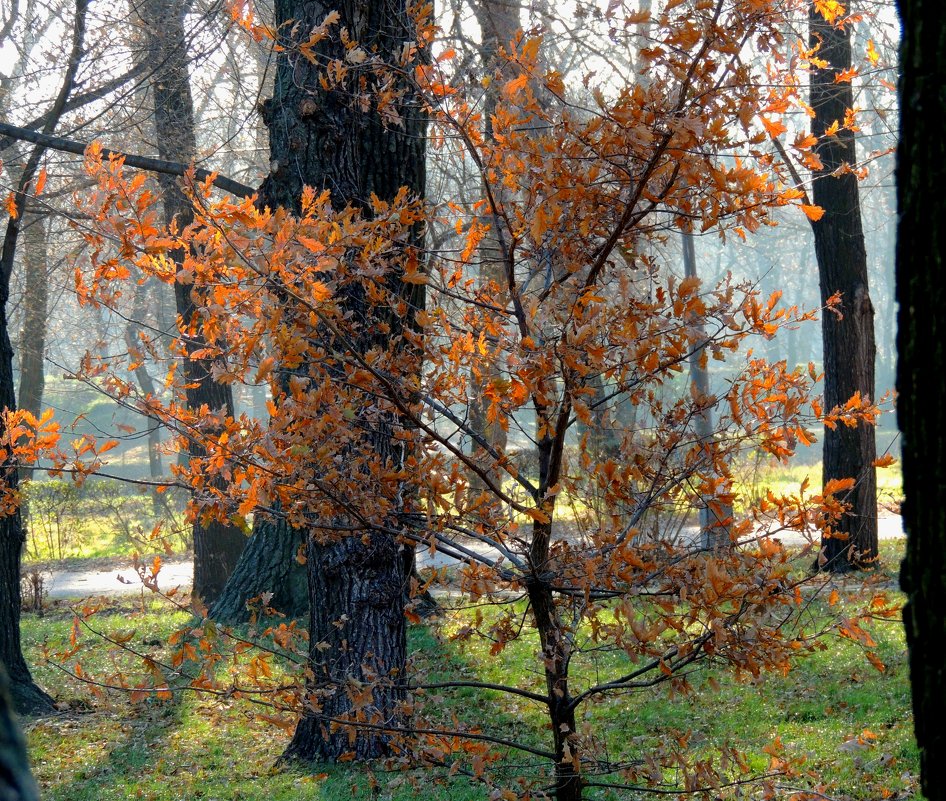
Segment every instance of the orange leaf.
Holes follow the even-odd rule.
[[[878,458],[873,461],[873,466],[878,467],[888,467],[895,463],[896,459],[890,454],[886,454]]]
[[[800,204],[800,207],[807,217],[812,221],[817,221],[821,219],[825,213],[823,208],[817,205]]]
[[[525,88],[528,82],[528,75],[524,73],[512,79],[505,84],[503,88],[503,92],[505,96],[511,99],[523,89]]]
[[[851,82],[853,78],[857,76],[860,73],[856,67],[851,67],[835,74],[834,79],[834,83],[838,83]]]
[[[823,490],[823,495],[832,495],[852,489],[855,485],[855,480],[852,478],[847,478],[843,479],[831,479],[825,483]]]
[[[36,196],[40,195],[44,188],[47,180],[47,171],[44,166],[40,171],[38,175],[34,192]]]
[[[760,116],[760,121],[771,138],[776,138],[787,130],[787,128],[780,120],[772,121],[763,116]]]

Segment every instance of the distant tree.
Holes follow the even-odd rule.
[[[153,104],[158,153],[163,160],[188,164],[195,158],[197,149],[194,108],[188,68],[189,61],[184,21],[187,4],[178,0],[145,0],[136,7],[145,28],[146,59],[154,66],[150,87]],[[184,392],[187,404],[207,426],[235,413],[231,386],[216,380],[214,373],[215,360],[205,338],[196,310],[199,304],[193,296],[195,289],[185,275],[174,282],[175,303],[180,329],[178,346],[187,354],[182,364],[187,378]],[[201,519],[198,515],[193,524],[194,561],[194,592],[205,604],[211,604],[221,595],[247,541],[241,528],[225,521]],[[162,201],[166,223],[182,228],[193,222],[193,207],[176,177],[165,174],[157,176],[162,188]],[[198,438],[183,433],[190,458],[199,458],[205,455]]]
[[[900,579],[908,600],[904,610],[916,735],[920,750],[922,793],[930,801],[946,800],[946,692],[946,669],[942,654],[944,623],[946,619],[946,509],[943,490],[946,483],[946,362],[943,346],[946,299],[946,204],[942,189],[946,180],[946,140],[943,136],[942,116],[946,111],[943,89],[946,84],[946,15],[942,4],[925,0],[901,0],[899,7],[903,25],[900,133],[897,162],[898,225],[896,266],[898,311],[898,420],[902,435],[904,500],[902,509],[907,538],[907,550]]]
[[[836,4],[812,3],[809,12],[809,47],[815,49],[814,58],[824,63],[813,66],[810,79],[810,104],[813,110],[812,134],[819,139],[816,152],[822,166],[815,171],[812,198],[824,212],[820,219],[812,220],[822,302],[841,292],[841,301],[836,313],[825,313],[822,323],[824,362],[824,399],[827,410],[843,406],[856,396],[874,400],[874,312],[869,293],[866,249],[861,217],[854,132],[850,120],[854,107],[851,80],[842,74],[852,68],[851,26],[832,9]],[[850,508],[823,539],[824,569],[840,573],[876,560],[878,553],[875,427],[865,422],[854,426],[825,426],[823,456],[823,483],[853,478],[855,482],[845,499]]]
[[[47,234],[50,221],[46,214],[27,214],[23,230],[22,264],[24,273],[23,316],[20,337],[20,382],[18,390],[18,408],[24,409],[38,417],[42,412],[45,383],[45,362],[49,308],[49,243]],[[28,478],[32,470],[25,467],[21,472],[21,478]]]

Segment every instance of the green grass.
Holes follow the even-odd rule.
[[[822,465],[820,461],[813,464],[806,464],[795,461],[789,464],[782,464],[773,459],[766,458],[756,461],[746,461],[735,469],[737,495],[749,499],[760,497],[769,490],[778,495],[797,494],[803,481],[808,480],[807,497],[819,493],[822,479]],[[877,481],[878,503],[884,511],[897,511],[902,494],[902,477],[899,461],[890,466],[877,469]]]
[[[288,741],[288,733],[257,718],[251,705],[179,693],[171,702],[144,701],[132,704],[125,695],[97,701],[87,687],[40,660],[41,643],[53,650],[66,647],[72,623],[71,614],[55,611],[46,617],[24,616],[24,640],[38,680],[72,708],[70,713],[29,724],[28,735],[34,767],[48,801],[203,798],[219,801],[280,801],[439,798],[463,801],[487,797],[486,789],[435,771],[387,773],[379,766],[320,766],[310,771],[274,766]],[[875,621],[868,627],[887,670],[881,674],[870,665],[858,645],[831,634],[826,640],[827,650],[804,657],[791,672],[754,681],[740,680],[712,666],[692,676],[692,695],[671,694],[667,689],[647,689],[582,708],[582,713],[608,752],[645,753],[662,735],[690,733],[690,756],[708,758],[727,743],[744,751],[753,771],[765,772],[771,757],[763,751],[778,736],[788,757],[803,761],[800,775],[785,784],[815,789],[829,797],[862,801],[905,797],[915,792],[918,757],[913,739],[903,630],[899,620]],[[489,682],[515,680],[520,686],[540,688],[535,642],[526,637],[511,644],[498,656],[489,654],[489,644],[474,638],[461,646],[450,637],[470,616],[462,611],[433,627],[413,627],[410,642],[415,668],[435,679],[449,675]],[[541,709],[526,699],[509,700],[494,692],[460,688],[428,699],[429,714],[445,723],[478,724],[490,732],[547,747],[550,736]],[[95,625],[112,634],[135,632],[134,642],[158,657],[168,648],[160,643],[188,621],[186,616],[156,602],[123,603],[94,616]],[[863,600],[852,582],[836,584],[841,599],[829,609],[826,590],[811,605],[814,617],[859,608]],[[93,641],[81,658],[86,669],[95,673],[122,664],[122,657]],[[888,586],[902,555],[902,540],[882,543],[882,569],[874,580]],[[507,776],[509,785],[516,771],[534,771],[527,758]],[[587,667],[576,666],[576,684],[590,679]],[[593,798],[624,797],[589,793]]]

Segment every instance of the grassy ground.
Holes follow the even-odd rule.
[[[184,513],[184,500],[179,493],[169,492],[156,496],[133,485],[125,485],[106,479],[92,478],[79,489],[69,480],[33,480],[23,486],[24,506],[28,537],[24,556],[27,564],[126,556],[135,553],[183,553],[187,549],[189,532]]]
[[[772,459],[761,459],[756,461],[747,460],[736,468],[737,494],[748,499],[762,497],[766,491],[770,490],[777,495],[798,493],[802,482],[808,478],[808,495],[817,494],[821,485],[822,477],[822,465],[820,461],[813,464],[806,464],[797,460],[787,465],[783,465]],[[890,466],[877,469],[877,480],[878,502],[882,513],[897,513],[902,495],[902,478],[899,461]]]
[[[488,797],[484,788],[428,772],[385,773],[375,768],[376,790],[365,767],[323,765],[309,771],[274,766],[288,739],[288,733],[259,719],[247,704],[179,694],[170,702],[130,702],[126,695],[94,700],[86,687],[40,659],[44,641],[53,649],[68,643],[72,615],[56,609],[44,617],[26,615],[22,629],[37,678],[71,709],[57,717],[29,724],[28,735],[34,767],[48,801],[213,799],[217,801],[279,801],[441,798],[462,801]],[[739,682],[724,672],[705,671],[695,679],[693,696],[671,696],[665,689],[647,690],[588,707],[586,714],[606,747],[646,749],[660,734],[689,732],[691,747],[696,756],[730,742],[746,752],[754,770],[765,771],[771,757],[762,750],[779,738],[788,756],[804,758],[803,774],[778,792],[789,799],[795,787],[817,788],[821,798],[860,801],[909,797],[915,792],[918,758],[913,740],[902,626],[896,620],[875,622],[869,627],[887,671],[874,670],[854,643],[831,636],[826,651],[807,657],[787,676],[770,676],[759,682]],[[462,614],[434,627],[413,627],[410,637],[418,668],[435,673],[447,667],[473,680],[491,681],[511,672],[524,686],[535,680],[534,644],[525,641],[509,646],[500,658],[490,656],[486,645],[472,642],[461,648],[441,635],[462,621]],[[447,697],[439,712],[446,719],[481,723],[491,731],[541,742],[549,738],[543,719],[528,701],[513,705],[480,691],[464,690]],[[185,616],[157,603],[124,603],[95,616],[96,625],[113,634],[133,634],[134,642],[158,655],[169,633],[187,623]],[[889,567],[876,578],[889,586],[899,561],[902,540],[883,544],[883,563]],[[87,668],[95,671],[115,662],[117,656],[99,646],[83,657]],[[854,585],[837,584],[841,599],[832,611],[859,604]],[[721,791],[719,798],[736,798],[735,791]],[[527,773],[535,768],[523,763],[517,770]],[[588,793],[589,798],[620,797]],[[759,795],[748,789],[742,797]]]

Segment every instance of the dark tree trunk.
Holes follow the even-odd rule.
[[[862,226],[857,177],[849,171],[835,177],[831,174],[843,166],[856,167],[854,132],[842,127],[836,134],[821,141],[817,152],[824,167],[814,175],[813,202],[824,210],[824,216],[813,224],[822,302],[841,292],[840,316],[826,312],[822,322],[826,411],[843,404],[859,392],[864,398],[875,398],[873,309],[869,293],[866,249]],[[837,536],[823,539],[824,569],[840,572],[875,561],[878,554],[877,512],[876,505],[875,433],[874,426],[862,423],[853,428],[843,425],[825,429],[823,456],[823,480],[855,478],[855,486],[844,499],[851,507],[836,527]],[[828,62],[824,69],[812,69],[810,91],[813,111],[812,133],[820,138],[834,121],[843,127],[846,113],[854,107],[850,81],[835,83],[835,74],[851,67],[850,25],[839,28],[827,23],[812,4],[810,11],[810,46],[821,45],[816,56]]]
[[[24,739],[13,715],[8,689],[6,671],[0,662],[0,801],[39,801],[39,791],[30,771]]]
[[[28,215],[23,230],[23,267],[24,271],[23,318],[20,341],[20,376],[18,408],[24,409],[38,417],[42,410],[43,396],[45,385],[45,348],[48,313],[48,262],[47,221],[45,217]],[[21,480],[32,477],[32,468],[23,466],[20,470]]]
[[[946,361],[944,357],[946,292],[946,202],[942,193],[946,177],[946,143],[942,129],[942,115],[946,108],[946,22],[943,5],[927,0],[900,0],[900,8],[903,25],[900,141],[898,151],[897,177],[899,218],[896,269],[898,313],[898,419],[903,438],[902,460],[904,490],[903,517],[907,535],[907,550],[902,572],[902,585],[909,598],[904,610],[917,741],[920,749],[923,796],[931,801],[946,800],[946,665],[941,652],[946,614],[946,508],[943,495],[946,482]]]
[[[397,539],[386,531],[366,530],[338,539],[310,535],[306,549],[310,604],[310,657],[313,674],[309,688],[320,704],[306,708],[285,756],[290,759],[333,760],[349,753],[359,760],[389,754],[389,734],[382,729],[397,726],[403,692],[390,684],[403,682],[406,659],[405,601],[408,586],[407,563]],[[422,110],[408,86],[402,85],[405,94],[397,103],[403,125],[386,127],[374,109],[363,110],[347,92],[322,88],[321,69],[295,54],[291,42],[278,55],[273,98],[264,105],[264,119],[269,130],[272,168],[261,189],[261,201],[272,207],[282,206],[298,213],[303,186],[330,190],[334,209],[351,205],[370,215],[370,197],[391,200],[403,186],[417,196],[423,195],[425,176],[425,122]],[[404,45],[416,39],[406,0],[338,0],[331,2],[276,0],[275,23],[293,41],[304,41],[332,10],[339,13],[338,25],[316,48],[325,59],[345,59],[337,31],[344,29],[363,51],[384,62],[397,66]],[[365,321],[354,347],[364,349],[396,337],[409,320],[369,307],[360,292],[346,289],[345,301],[354,316]],[[402,448],[393,440],[394,420],[361,420],[367,447],[397,470],[403,458]],[[373,683],[366,708],[358,711],[352,701],[353,687]],[[352,720],[363,715],[380,728],[330,727],[330,720]],[[405,286],[393,273],[386,284],[403,292]],[[423,302],[421,296],[407,299],[415,308]],[[389,328],[384,335],[371,330]]]
[[[0,663],[5,663],[9,672],[12,699],[17,710],[24,713],[37,714],[53,710],[53,700],[35,685],[23,657],[20,639],[20,566],[25,534],[18,498],[18,468],[6,448],[0,464],[0,541]],[[14,211],[7,220],[0,256],[0,410],[16,410],[16,396],[13,377],[13,351],[9,335],[7,307],[20,230],[27,205],[27,191],[37,174],[44,147],[38,146],[33,149],[22,170],[17,188],[12,197]],[[68,102],[85,50],[84,42],[88,0],[77,0],[70,57],[60,90],[48,114],[43,133],[48,134],[54,130]],[[0,441],[7,434],[0,420]]]
[[[34,683],[22,652],[20,634],[21,591],[20,586],[21,555],[26,536],[19,508],[15,505],[11,511],[8,507],[0,518],[0,663],[6,664],[10,681],[10,693],[16,710],[22,714],[31,714],[52,711],[53,700]],[[8,295],[8,276],[3,276],[0,282],[0,409],[15,409],[13,374],[13,352],[8,333],[6,310]],[[0,464],[0,492],[6,505],[18,489],[18,467],[7,458]],[[6,433],[0,421],[0,438]]]
[[[247,601],[267,593],[272,593],[268,606],[292,618],[303,617],[308,611],[309,605],[306,570],[297,558],[303,540],[299,532],[293,529],[282,519],[273,519],[258,513],[254,519],[253,532],[224,590],[212,606],[210,612],[213,619],[225,625],[237,625],[247,622],[250,616]]]
[[[188,72],[188,57],[184,27],[185,3],[180,0],[144,0],[137,9],[145,24],[148,46],[148,57],[156,67],[152,83],[158,151],[161,159],[186,163],[194,159],[196,152],[194,112]],[[175,301],[185,353],[184,374],[187,383],[186,400],[188,408],[205,419],[213,415],[232,415],[234,406],[231,388],[212,378],[212,360],[208,358],[192,358],[191,354],[208,347],[195,314],[195,304],[190,284],[179,281],[175,284]],[[194,556],[194,594],[209,605],[217,599],[234,569],[246,543],[246,538],[239,527],[214,521],[204,525],[198,515],[193,528]],[[193,222],[193,210],[177,179],[167,175],[158,175],[162,187],[165,219],[168,224],[176,219],[179,229]],[[201,458],[207,454],[197,439],[189,439],[189,458]]]

